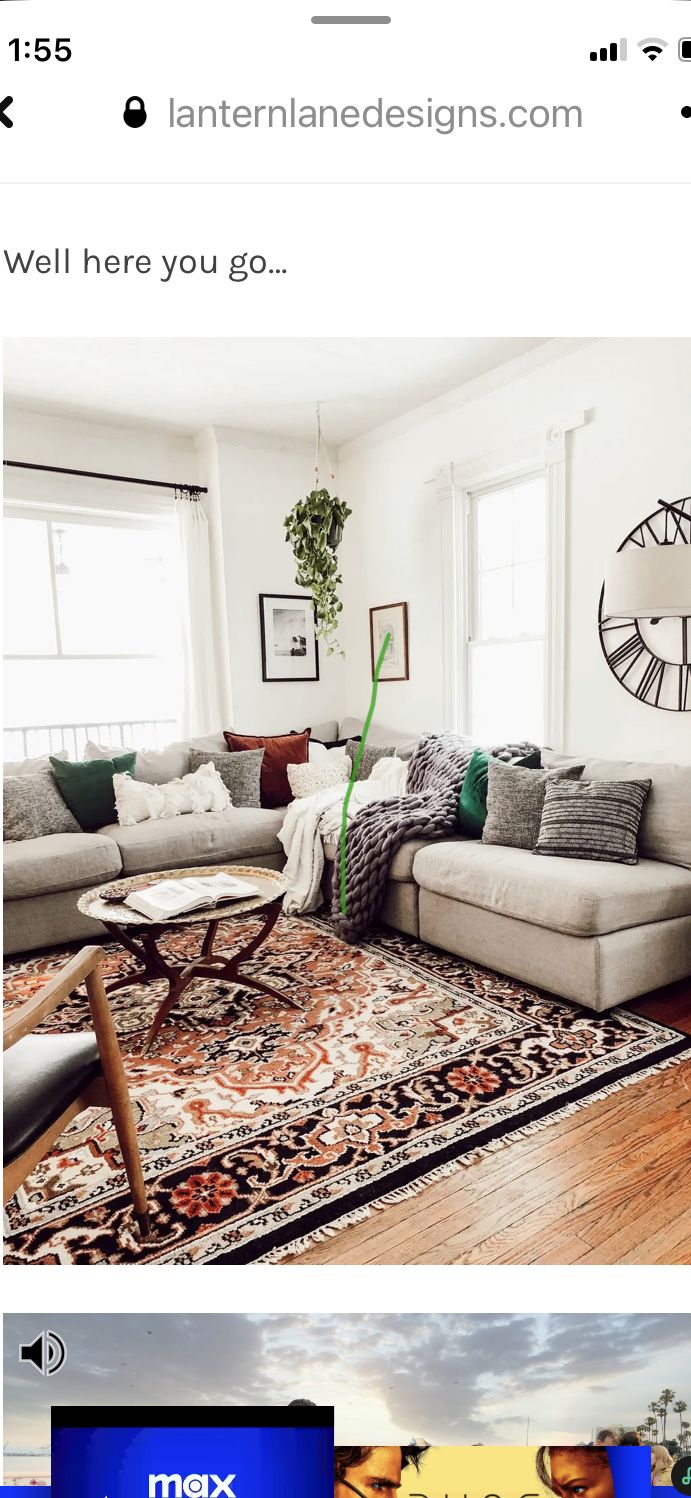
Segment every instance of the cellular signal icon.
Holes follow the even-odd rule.
[[[650,38],[642,40],[637,44],[642,51],[650,60],[655,61],[660,57],[663,51],[668,45],[666,41],[658,38]]]
[[[627,62],[627,40],[621,38],[619,42],[614,41],[607,46],[590,52],[590,61],[593,62]]]

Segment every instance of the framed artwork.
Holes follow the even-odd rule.
[[[308,595],[286,595],[260,594],[259,598],[263,681],[319,681],[319,660],[312,598]]]
[[[375,666],[387,634],[391,637],[380,673],[379,681],[409,680],[408,641],[408,603],[401,602],[391,605],[370,608],[370,636],[372,677],[374,677]]]

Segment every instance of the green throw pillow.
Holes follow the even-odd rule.
[[[50,755],[50,762],[59,789],[65,802],[84,831],[93,831],[116,820],[113,778],[115,773],[133,773],[136,762],[136,752],[129,752],[112,758],[73,763],[62,761]]]
[[[487,814],[488,764],[491,757],[486,751],[478,749],[474,751],[465,774],[459,798],[458,815],[459,830],[466,836],[472,838],[481,838]],[[539,749],[522,757],[516,757],[508,762],[514,765],[536,769],[541,768],[541,759]]]

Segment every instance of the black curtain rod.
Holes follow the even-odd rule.
[[[183,483],[174,483],[101,472],[94,472],[34,463],[20,462],[12,460],[3,460],[3,466],[34,471],[39,471],[144,486],[173,490],[180,490],[195,496],[208,493],[208,489],[202,486]]]

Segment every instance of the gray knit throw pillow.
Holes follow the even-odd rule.
[[[190,768],[193,772],[202,765],[211,762],[219,773],[230,794],[232,806],[260,808],[260,780],[264,748],[255,750],[221,753],[190,751]]]
[[[482,835],[482,842],[534,850],[539,834],[546,787],[549,782],[559,779],[578,780],[585,765],[568,766],[553,770],[535,770],[506,764],[490,759],[488,767],[487,816]]]
[[[644,806],[652,782],[648,779],[625,781],[580,781],[575,784],[553,783],[547,785],[539,835],[534,852],[541,855],[631,864],[638,863],[638,833]]]
[[[52,769],[33,774],[6,778],[4,784],[3,837],[5,841],[22,841],[58,833],[80,833],[82,829],[65,802],[58,788]]]
[[[369,779],[375,764],[384,757],[393,757],[395,753],[395,746],[381,747],[365,744],[357,776],[357,781]],[[350,757],[353,766],[355,763],[356,757],[361,747],[360,740],[354,739],[348,739],[345,753]]]

